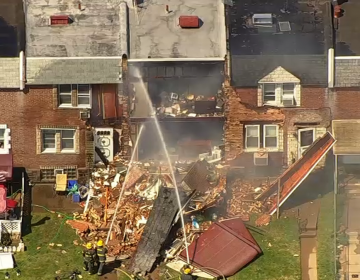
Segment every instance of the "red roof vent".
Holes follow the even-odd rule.
[[[50,16],[50,25],[66,25],[70,23],[69,16],[65,15],[57,15],[55,16]]]
[[[198,16],[180,16],[179,19],[179,24],[181,28],[199,28],[200,26],[200,20]]]

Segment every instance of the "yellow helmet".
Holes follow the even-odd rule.
[[[103,241],[101,240],[100,239],[97,243],[97,247],[98,246],[100,247],[104,245]]]
[[[189,268],[185,268],[184,271],[185,274],[190,274],[191,273],[191,269]]]
[[[91,249],[93,247],[91,243],[87,243],[86,246],[87,249]]]

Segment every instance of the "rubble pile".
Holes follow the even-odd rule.
[[[257,187],[253,187],[257,185],[252,182],[248,181],[244,181],[240,179],[233,181],[230,187],[232,194],[232,196],[228,204],[228,215],[231,217],[243,217],[252,214],[256,214],[261,213],[265,210],[267,206],[267,202],[265,203],[256,200],[255,196],[260,193],[266,188],[266,184],[262,184]]]

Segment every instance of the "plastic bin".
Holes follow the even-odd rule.
[[[81,200],[80,195],[78,194],[73,194],[72,197],[73,202],[75,203],[79,203]]]

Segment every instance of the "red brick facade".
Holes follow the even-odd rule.
[[[0,118],[0,124],[6,124],[11,130],[12,151],[14,160],[14,167],[24,167],[28,169],[39,169],[40,166],[60,166],[75,165],[81,168],[86,166],[85,145],[85,132],[86,128],[84,122],[79,119],[79,109],[60,109],[56,108],[56,100],[54,91],[52,86],[41,86],[28,88],[23,92],[15,90],[0,89],[0,109],[1,113]],[[79,137],[80,149],[78,154],[37,154],[36,147],[36,129],[38,125],[61,126],[75,126],[80,128]]]

